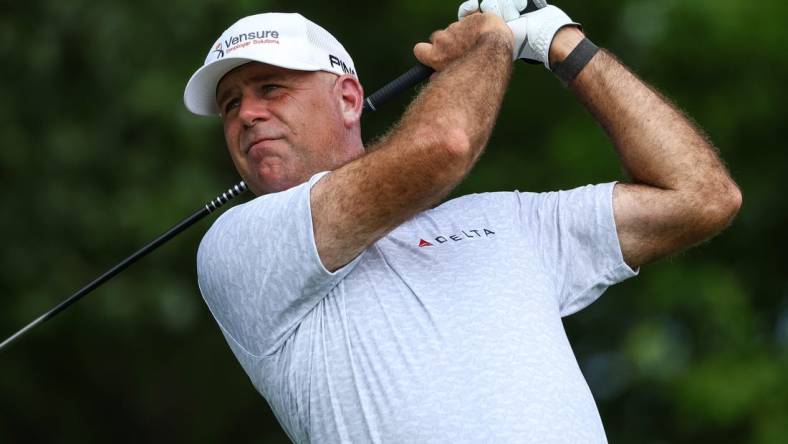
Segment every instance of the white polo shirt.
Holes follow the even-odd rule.
[[[613,183],[549,193],[498,192],[463,196],[417,215],[365,250],[357,259],[333,274],[325,270],[317,254],[312,227],[309,191],[325,172],[305,184],[234,207],[220,217],[205,236],[198,251],[199,285],[205,300],[237,358],[292,440],[299,443],[603,443],[607,441],[598,411],[566,337],[561,319],[594,302],[607,287],[637,274],[624,263],[614,225],[612,205]]]

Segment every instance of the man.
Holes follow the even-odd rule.
[[[486,1],[478,14],[475,3],[461,7],[461,20],[414,47],[416,58],[437,71],[398,123],[385,137],[365,151],[359,136],[363,94],[351,57],[328,32],[299,15],[265,14],[244,18],[229,28],[213,46],[204,66],[191,78],[184,97],[188,108],[199,114],[221,114],[228,149],[238,171],[259,197],[224,213],[205,236],[198,252],[199,284],[204,297],[231,348],[293,442],[469,442],[599,443],[607,441],[598,412],[563,331],[561,319],[591,304],[609,286],[635,275],[638,267],[714,235],[728,225],[740,206],[741,196],[711,146],[689,120],[604,51],[597,51],[564,13],[552,6],[520,17],[512,3]],[[473,167],[488,139],[510,77],[512,57],[537,60],[558,73],[607,131],[631,180],[551,193],[491,193],[466,196],[435,206]]]

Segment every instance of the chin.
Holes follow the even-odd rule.
[[[258,195],[269,194],[284,191],[302,183],[300,182],[291,180],[285,177],[278,178],[278,179],[257,176],[250,187],[254,193]]]

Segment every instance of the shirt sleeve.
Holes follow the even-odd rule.
[[[625,263],[617,234],[613,213],[612,196],[615,182],[603,184],[583,186],[572,190],[543,193],[519,193],[521,217],[526,234],[535,238],[537,249],[547,270],[553,274],[561,317],[570,315],[593,303],[608,287],[638,274],[639,270],[634,270]]]
[[[310,206],[310,189],[325,173],[312,176],[308,182],[285,191],[263,196],[229,210],[218,219],[204,237],[198,250],[197,259],[198,284],[204,299],[228,341],[255,357],[267,356],[281,347],[303,318],[342,279],[351,271],[363,254],[344,267],[332,273],[324,267],[319,257],[315,243]]]

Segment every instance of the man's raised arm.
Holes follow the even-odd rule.
[[[417,59],[438,71],[413,102],[397,126],[365,155],[343,166],[320,180],[311,191],[312,216],[318,253],[325,267],[330,270],[335,270],[348,263],[368,246],[397,226],[442,198],[468,173],[486,144],[498,112],[511,73],[512,33],[500,18],[487,14],[477,14],[432,35],[430,44],[421,42],[413,49]]]
[[[632,183],[618,183],[614,189],[613,202],[616,225],[625,261],[632,267],[640,266],[707,239],[721,231],[729,224],[740,208],[742,198],[739,189],[727,172],[716,151],[700,129],[666,99],[635,76],[608,52],[600,50],[569,86],[597,119],[613,142],[623,166],[631,178]],[[568,26],[557,33],[550,48],[550,65],[564,60],[583,38],[582,31]]]

